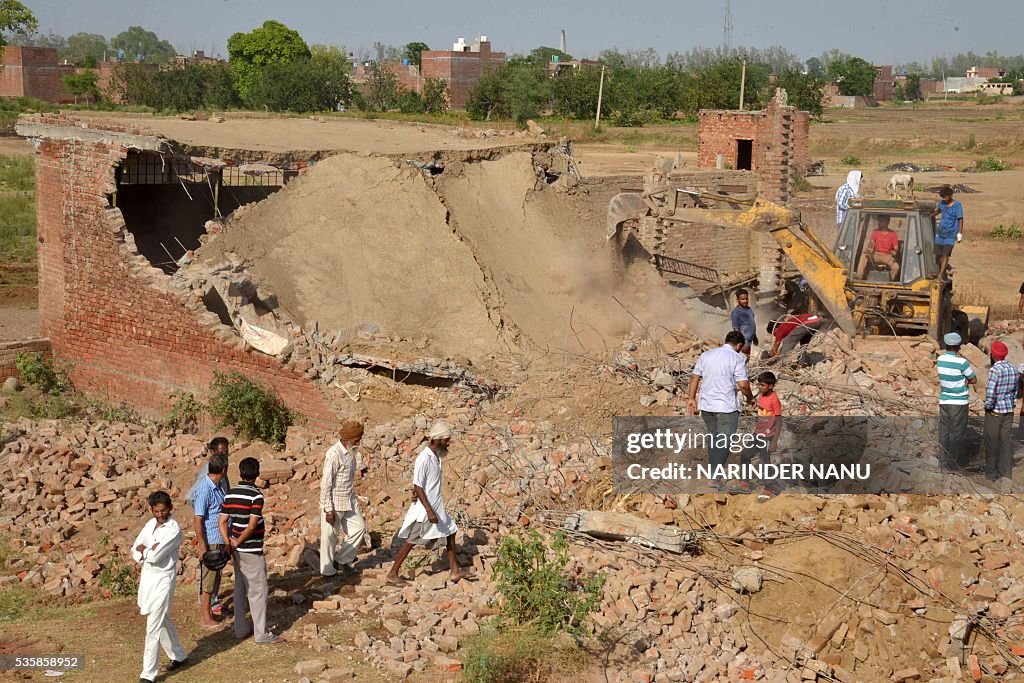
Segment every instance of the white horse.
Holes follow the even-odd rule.
[[[887,185],[887,191],[890,197],[895,198],[900,198],[899,191],[901,188],[905,194],[905,198],[913,198],[914,183],[914,179],[912,175],[903,173],[893,175]]]

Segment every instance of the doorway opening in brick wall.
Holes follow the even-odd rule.
[[[280,189],[295,174],[264,165],[231,166],[219,160],[193,158],[178,154],[173,156],[151,152],[137,152],[131,151],[116,171],[116,192],[111,198],[111,204],[121,210],[127,230],[132,234],[139,252],[154,266],[169,274],[175,273],[200,245],[200,237],[206,233],[206,224],[209,220],[224,218],[240,206],[262,200]]]
[[[753,150],[753,140],[747,139],[736,139],[737,147],[735,170],[752,170]]]

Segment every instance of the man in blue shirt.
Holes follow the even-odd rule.
[[[752,345],[757,342],[755,315],[749,304],[749,292],[745,289],[739,289],[736,294],[737,305],[731,312],[731,323],[734,331],[742,333],[744,337],[744,345],[740,351],[749,357]]]
[[[214,453],[209,460],[208,473],[197,488],[193,502],[194,512],[194,526],[199,544],[200,558],[211,550],[224,550],[226,546],[220,530],[219,520],[225,496],[221,483],[227,473],[228,456],[222,453]],[[209,629],[220,628],[211,610],[212,596],[219,592],[221,571],[210,571],[201,565],[201,619],[203,627]]]
[[[935,252],[938,265],[940,279],[948,279],[948,262],[955,244],[962,240],[962,236],[964,212],[961,202],[953,199],[953,190],[949,185],[945,185],[939,190],[940,201],[933,213],[933,218],[939,219],[936,226],[935,241]]]

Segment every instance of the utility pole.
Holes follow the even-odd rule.
[[[603,83],[605,71],[605,65],[602,65],[599,86],[599,92],[597,104],[597,108],[595,122],[595,131],[599,128],[601,109],[603,90]]]
[[[742,61],[741,72],[741,84],[739,102],[739,110],[743,112],[744,106],[745,84],[745,72],[746,62],[745,57]]]

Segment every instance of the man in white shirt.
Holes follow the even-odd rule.
[[[689,385],[688,412],[692,415],[700,414],[713,441],[708,448],[709,464],[713,467],[727,462],[730,448],[721,446],[721,440],[728,440],[737,431],[740,406],[737,396],[737,390],[743,394],[751,405],[755,404],[746,370],[746,358],[739,352],[745,342],[743,334],[736,331],[728,332],[723,346],[702,353],[694,367]]]
[[[171,518],[172,506],[170,496],[165,491],[156,491],[149,496],[148,502],[153,518],[146,524],[132,544],[132,558],[141,565],[137,603],[141,614],[147,616],[143,669],[139,681],[151,683],[157,678],[159,667],[159,655],[161,647],[170,659],[169,672],[186,665],[186,654],[180,643],[175,628],[170,620],[170,609],[174,593],[182,532],[176,521]]]
[[[366,529],[365,521],[360,512],[354,486],[357,464],[355,448],[361,439],[364,430],[360,422],[346,421],[341,425],[338,442],[326,452],[321,482],[320,502],[323,515],[321,523],[320,570],[322,577],[334,576],[340,571],[345,575],[353,575],[358,572],[353,566]],[[339,548],[338,539],[340,532],[345,535]]]
[[[406,515],[401,529],[396,536],[404,542],[397,555],[393,566],[387,576],[388,583],[401,586],[409,583],[399,575],[401,566],[415,545],[419,545],[431,549],[438,547],[443,539],[447,550],[451,582],[456,582],[471,575],[459,569],[456,556],[455,537],[458,527],[446,511],[442,494],[442,472],[440,459],[446,455],[452,434],[451,429],[446,423],[438,421],[431,428],[428,434],[429,443],[419,454],[415,462],[413,480],[413,493],[414,501]]]

